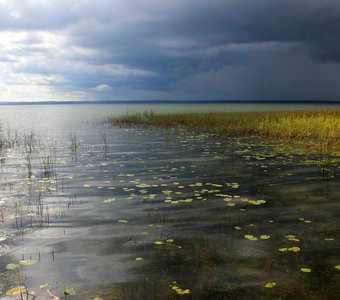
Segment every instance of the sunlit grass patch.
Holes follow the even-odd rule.
[[[118,118],[109,118],[109,122],[113,124],[122,124],[146,126],[166,127],[183,126],[196,131],[216,134],[224,136],[229,136],[244,137],[255,136],[276,139],[308,142],[312,141],[320,144],[326,150],[333,145],[339,145],[340,139],[339,131],[340,125],[340,109],[335,109],[313,110],[304,110],[284,112],[254,112],[232,113],[209,113],[157,114],[152,112],[148,112],[124,115]]]

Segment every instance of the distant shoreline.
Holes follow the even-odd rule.
[[[108,101],[100,100],[96,101],[92,100],[90,101],[42,101],[40,102],[36,101],[22,102],[24,101],[12,102],[0,102],[0,106],[25,105],[74,105],[111,104],[122,104],[127,105],[132,104],[136,105],[137,104],[275,104],[282,104],[297,105],[301,104],[310,105],[340,105],[340,100],[278,100],[106,100]]]

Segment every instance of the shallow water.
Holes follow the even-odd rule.
[[[267,141],[245,140],[220,140],[213,136],[199,135],[178,130],[137,129],[112,127],[97,121],[109,115],[148,109],[144,106],[75,105],[71,106],[23,106],[3,107],[0,118],[21,133],[36,132],[31,153],[24,142],[1,154],[0,203],[0,295],[5,299],[20,299],[20,295],[9,297],[4,295],[10,288],[25,284],[29,291],[28,298],[51,299],[55,296],[70,299],[175,299],[179,297],[201,299],[335,299],[339,287],[340,271],[335,267],[340,265],[339,248],[339,158],[335,155],[323,162],[317,148],[306,146],[283,145]],[[160,105],[152,108],[168,111],[213,111],[222,107],[205,105],[192,107]],[[20,265],[11,270],[5,268],[14,263]],[[70,134],[78,140],[72,145]],[[76,295],[63,295],[69,293],[71,287]],[[232,110],[227,104],[222,110]]]

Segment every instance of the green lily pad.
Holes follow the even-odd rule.
[[[76,295],[76,290],[75,292],[74,288],[68,288],[64,289],[64,294],[67,295]]]
[[[14,288],[9,289],[6,293],[7,296],[17,295],[22,294],[27,292],[27,291],[26,287],[22,285],[23,286],[12,287]]]
[[[22,265],[27,266],[33,265],[37,263],[38,263],[38,261],[33,259],[27,259],[23,260],[21,260],[18,262]]]
[[[310,273],[312,270],[309,268],[301,268],[300,271],[306,273]]]
[[[266,283],[263,287],[268,288],[274,288],[277,284],[274,282],[270,282]]]
[[[9,263],[11,264],[7,264],[6,267],[7,270],[14,270],[19,268],[21,266],[19,264],[13,263]]]
[[[245,238],[249,240],[254,241],[258,240],[258,238],[252,235],[244,235],[244,239]]]

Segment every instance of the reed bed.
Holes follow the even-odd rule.
[[[317,142],[326,147],[340,144],[340,109],[307,110],[283,112],[274,112],[206,113],[184,113],[158,114],[153,112],[149,112],[130,114],[126,114],[118,118],[110,118],[109,123],[117,125],[134,125],[141,126],[172,127],[181,126],[196,131],[215,134],[223,136],[246,137],[259,137],[280,140],[286,140],[306,142]]]
[[[0,150],[1,150],[13,147],[18,140],[18,135],[17,131],[15,131],[11,130],[7,125],[7,127],[3,126],[0,122]]]

